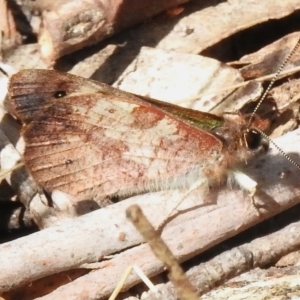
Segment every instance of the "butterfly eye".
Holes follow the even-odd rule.
[[[62,98],[66,96],[67,95],[66,91],[59,91],[55,92],[53,96],[56,98]]]
[[[244,138],[248,148],[251,150],[255,150],[261,147],[266,151],[268,148],[269,144],[268,142],[259,131],[254,129],[250,129],[244,134]]]

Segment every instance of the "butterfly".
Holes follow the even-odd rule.
[[[11,77],[9,85],[9,95],[13,113],[23,124],[22,134],[25,140],[24,163],[38,184],[49,194],[56,190],[72,195],[79,201],[90,199],[97,201],[101,205],[103,198],[117,196],[124,197],[143,192],[170,189],[182,189],[197,185],[207,186],[229,178],[251,192],[255,192],[256,182],[237,168],[251,158],[262,153],[267,149],[265,141],[257,128],[266,126],[259,118],[255,118],[250,128],[248,124],[248,118],[239,114],[226,114],[219,116],[182,107],[156,100],[131,94],[96,81],[57,71],[32,69],[21,71]]]

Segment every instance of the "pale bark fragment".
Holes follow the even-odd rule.
[[[3,50],[7,50],[11,48],[21,44],[22,39],[21,35],[17,30],[16,25],[13,14],[13,6],[15,10],[17,6],[13,3],[4,0],[0,0],[0,27],[1,31],[0,46],[0,57],[2,60],[2,52]]]
[[[42,69],[46,69],[47,67],[46,63],[42,60],[40,53],[39,45],[36,43],[32,44],[28,44],[22,45],[6,53],[4,60],[7,64],[11,66],[16,70],[15,72],[19,71],[23,69],[37,68]]]
[[[296,251],[289,253],[286,255],[280,258],[279,261],[277,261],[275,266],[279,268],[281,268],[289,266],[298,266],[299,268],[300,262],[300,251],[297,249]]]
[[[124,71],[119,78],[114,84],[114,86],[123,90],[140,95],[180,105],[194,109],[207,112],[214,108],[225,98],[232,93],[232,89],[224,90],[224,88],[233,86],[244,81],[239,72],[239,71],[224,64],[218,61],[207,57],[157,49],[147,47],[143,47],[138,55]]]
[[[229,1],[223,2],[215,6],[208,7],[198,11],[194,12],[187,17],[181,19],[173,28],[171,32],[158,41],[157,47],[166,50],[174,50],[186,53],[199,53],[229,36],[255,25],[268,21],[270,19],[279,19],[289,15],[300,8],[300,3],[296,0],[280,1],[282,0],[265,0],[263,1],[242,0],[238,1]]]
[[[278,269],[272,268],[265,270],[255,269],[232,280],[226,285],[219,288],[220,289],[215,289],[201,297],[202,300],[237,299],[235,300],[254,299],[286,299],[287,296],[291,299],[299,299],[300,295],[299,290],[299,267],[289,267],[291,268]]]

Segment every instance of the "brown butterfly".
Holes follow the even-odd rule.
[[[9,85],[9,95],[15,116],[23,122],[24,126],[22,133],[25,140],[24,162],[39,185],[50,194],[55,190],[62,191],[75,197],[79,200],[95,199],[101,206],[101,200],[108,196],[126,196],[142,192],[176,188],[187,188],[197,183],[204,186],[221,181],[228,176],[233,178],[241,185],[252,192],[256,184],[246,175],[236,170],[237,166],[246,162],[266,148],[262,135],[255,129],[261,122],[257,118],[252,128],[248,128],[246,118],[237,114],[214,115],[127,93],[99,82],[52,70],[24,70],[12,76]]]

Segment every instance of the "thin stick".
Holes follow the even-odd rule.
[[[129,220],[134,224],[136,228],[143,237],[147,242],[155,255],[158,259],[162,261],[169,272],[169,278],[174,285],[177,291],[179,298],[183,300],[199,300],[199,298],[194,287],[191,284],[171,251],[151,224],[144,215],[142,211],[138,205],[131,205],[126,211],[126,215]]]
[[[121,291],[122,287],[123,289],[124,284],[131,273],[133,268],[133,266],[129,266],[124,273],[114,290],[112,294],[111,295],[108,300],[112,300],[116,299],[116,298]]]

